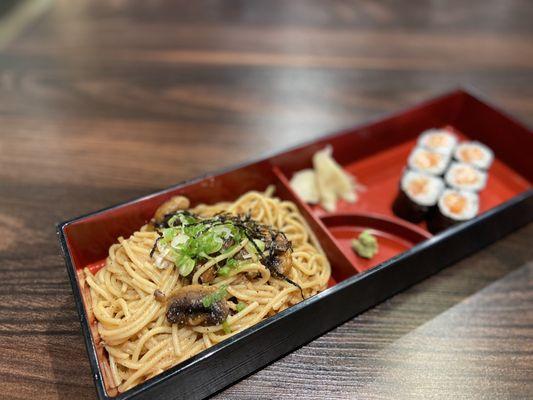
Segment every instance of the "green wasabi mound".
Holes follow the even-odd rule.
[[[361,233],[357,239],[353,239],[351,245],[353,250],[361,257],[365,258],[370,259],[376,255],[379,249],[377,240],[375,236],[371,234],[371,230],[366,230]]]

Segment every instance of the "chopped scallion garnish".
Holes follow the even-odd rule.
[[[230,334],[232,331],[230,326],[227,320],[225,320],[222,325],[224,333],[226,334]]]
[[[221,300],[226,296],[227,292],[227,285],[223,285],[215,292],[210,294],[203,297],[202,299],[202,303],[205,308],[210,308],[212,305]]]
[[[240,302],[236,305],[236,311],[239,312],[240,312],[246,308],[248,306],[244,303]]]

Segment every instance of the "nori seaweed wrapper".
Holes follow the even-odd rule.
[[[415,202],[400,188],[397,196],[393,204],[392,209],[395,215],[403,219],[407,220],[411,222],[416,223],[423,221],[429,213],[435,206],[427,206],[421,205]]]

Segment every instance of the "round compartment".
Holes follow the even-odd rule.
[[[373,267],[409,249],[415,245],[433,236],[423,229],[413,224],[397,219],[375,214],[369,214],[341,213],[322,216],[321,219],[333,236],[337,244],[356,269],[361,272]],[[379,249],[377,254],[372,259],[366,259],[359,256],[356,253],[351,247],[351,241],[359,236],[360,233],[368,229],[377,238]]]

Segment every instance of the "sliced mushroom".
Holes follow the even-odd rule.
[[[182,210],[188,209],[190,205],[190,201],[186,197],[182,196],[175,196],[163,203],[156,211],[154,215],[154,221],[158,224],[164,222],[165,216],[176,212]]]
[[[209,326],[221,324],[225,320],[229,314],[229,308],[225,300],[220,300],[215,302],[209,307],[205,307],[202,300],[207,296],[214,293],[217,289],[213,287],[198,285],[189,285],[180,289],[168,302],[169,306],[166,314],[167,320],[171,323],[176,323],[180,325],[195,326],[200,325],[205,326]]]
[[[276,274],[287,276],[292,268],[292,258],[291,253],[287,251],[284,253],[271,258],[271,261],[268,266],[270,270]]]
[[[213,266],[204,272],[200,275],[200,279],[201,283],[209,283],[213,281],[216,277],[215,267]]]
[[[241,261],[246,259],[248,255],[248,253],[244,248],[238,251],[234,256],[235,259]]]
[[[157,302],[164,303],[166,299],[166,296],[161,290],[157,289],[154,292],[154,296]]]
[[[266,247],[269,247],[277,253],[283,253],[288,251],[291,247],[291,243],[287,238],[285,234],[278,232],[270,239],[273,241],[271,248],[268,243]]]
[[[292,247],[291,242],[287,239],[286,235],[280,232],[272,233],[265,239],[265,246],[268,251],[268,255],[263,260],[264,265],[268,267],[273,274],[278,276],[282,275],[286,277],[289,273],[292,267],[292,259],[290,251]]]

